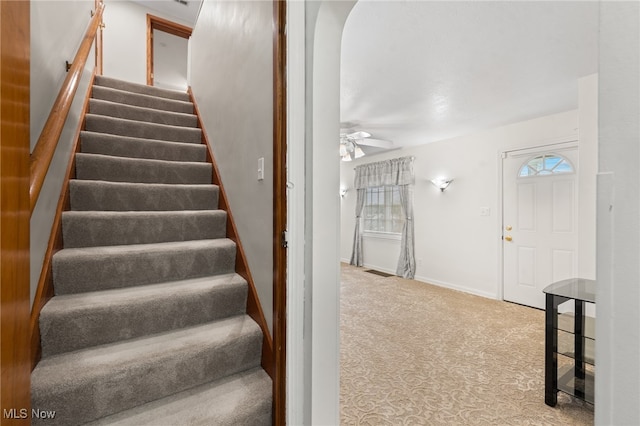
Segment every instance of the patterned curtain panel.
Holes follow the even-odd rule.
[[[414,279],[416,267],[415,258],[414,230],[413,213],[413,189],[411,185],[400,185],[399,190],[400,200],[402,207],[405,220],[403,227],[401,241],[401,250],[396,271],[396,275],[409,279]]]
[[[350,265],[363,266],[362,234],[360,230],[360,218],[364,207],[366,188],[362,188],[357,190],[356,211],[356,216],[354,236],[352,254],[350,262]]]
[[[414,157],[403,157],[395,159],[361,165],[355,168],[355,188],[357,189],[384,186],[387,185],[413,185],[415,180],[413,168]]]
[[[355,186],[357,190],[356,217],[352,255],[350,263],[357,266],[363,266],[362,232],[360,228],[360,219],[365,203],[366,188],[385,186],[398,186],[405,221],[403,228],[401,242],[401,251],[396,274],[405,278],[414,278],[415,272],[414,237],[412,189],[415,179],[413,167],[414,157],[410,156],[362,165],[355,167]]]

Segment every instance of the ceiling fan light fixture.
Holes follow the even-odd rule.
[[[340,156],[343,157],[346,155],[348,155],[347,148],[345,143],[341,143],[340,146]]]
[[[347,154],[343,155],[341,159],[346,162],[348,161],[352,161],[351,155],[349,153],[345,153]]]
[[[366,155],[365,154],[363,150],[357,145],[355,145],[354,153],[354,157],[357,159],[362,157]]]

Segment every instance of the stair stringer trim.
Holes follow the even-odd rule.
[[[187,90],[194,107],[194,113],[197,117],[197,123],[202,132],[202,143],[207,147],[207,162],[212,163],[213,183],[219,187],[219,193],[218,208],[227,212],[227,238],[236,243],[236,273],[246,280],[248,284],[247,313],[261,328],[263,335],[262,353],[261,366],[274,381],[275,374],[275,361],[273,345],[273,340],[269,331],[265,317],[259,299],[253,278],[250,271],[243,246],[238,234],[235,222],[217,164],[210,145],[207,133],[204,127],[197,103],[193,94],[191,86]]]
[[[48,243],[31,310],[29,325],[31,348],[31,372],[41,359],[42,352],[39,323],[40,312],[44,306],[54,295],[52,264],[53,255],[63,249],[62,216],[62,212],[70,210],[69,181],[75,178],[75,154],[80,151],[80,135],[85,126],[85,116],[89,109],[89,102],[91,98],[93,86],[96,74],[95,68],[90,78],[83,105],[80,114],[81,119],[77,127],[74,137],[74,144],[71,150],[56,210]]]

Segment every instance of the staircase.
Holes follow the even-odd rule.
[[[236,245],[226,237],[227,213],[218,209],[219,188],[212,184],[212,170],[188,94],[96,76],[81,138],[81,151],[75,155],[76,178],[69,182],[70,209],[62,215],[64,248],[53,256],[52,264],[55,295],[42,309],[40,319],[42,358],[32,373],[32,408],[46,413],[56,411],[53,419],[32,418],[33,425],[271,425],[272,381],[260,366],[263,335],[259,326],[246,314],[248,283],[235,273]]]

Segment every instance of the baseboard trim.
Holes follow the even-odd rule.
[[[415,276],[414,280],[419,282],[462,292],[494,300],[502,300],[498,295],[464,286],[422,276]],[[368,263],[364,263],[362,268],[372,269],[396,275],[396,271],[376,265]],[[340,258],[341,263],[349,264],[351,260],[344,258]]]
[[[488,292],[480,291],[479,290],[464,286],[450,283],[426,277],[422,276],[416,276],[414,279],[417,281],[427,284],[431,284],[436,286],[458,291],[464,292],[470,294],[482,297],[495,300],[499,300],[496,294],[492,294]]]

